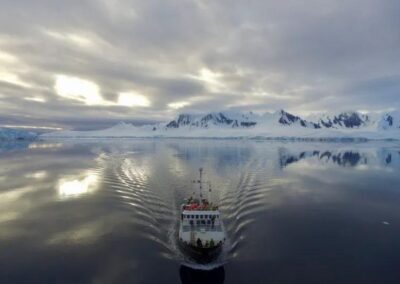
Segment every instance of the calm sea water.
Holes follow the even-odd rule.
[[[106,140],[102,141],[65,141],[22,143],[1,143],[0,148],[0,283],[400,283],[400,146],[395,143],[290,143],[259,141],[212,140]],[[180,202],[193,192],[191,180],[197,176],[199,166],[204,168],[206,180],[212,181],[213,189],[210,198],[219,202],[228,239],[220,258],[208,265],[198,265],[180,252],[176,244]]]

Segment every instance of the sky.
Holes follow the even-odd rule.
[[[233,110],[263,112],[284,109],[300,115],[322,112],[353,110],[362,111],[388,111],[400,108],[400,0],[306,0],[246,0],[132,0],[128,1],[106,0],[39,0],[35,1],[13,0],[0,0],[0,125],[7,126],[37,127],[41,129],[99,129],[124,121],[139,124],[170,119],[179,113]]]

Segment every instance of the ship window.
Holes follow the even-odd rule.
[[[205,225],[206,224],[205,220],[202,220],[201,223],[203,225]]]
[[[191,215],[191,218],[194,219],[194,215]]]
[[[207,224],[211,224],[211,221],[209,220],[207,220]]]
[[[200,215],[200,218],[203,219],[203,215]]]
[[[196,217],[197,220],[199,217],[199,215],[195,215]]]
[[[190,225],[193,225],[194,224],[193,220],[190,220]]]
[[[196,224],[197,222],[197,225],[200,225],[200,220],[197,220]]]

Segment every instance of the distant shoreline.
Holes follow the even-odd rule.
[[[81,140],[104,139],[110,140],[127,139],[163,139],[198,140],[248,140],[271,141],[282,141],[305,142],[365,142],[376,141],[393,142],[400,141],[400,139],[390,138],[384,138],[380,139],[376,138],[354,137],[317,137],[313,138],[309,137],[304,138],[300,137],[260,137],[262,136],[254,137],[247,136],[227,137],[198,137],[192,136],[194,137],[186,136],[188,137],[176,136],[73,136],[40,136],[38,140]]]

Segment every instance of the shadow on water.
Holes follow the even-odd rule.
[[[182,284],[198,284],[196,283],[219,284],[224,283],[225,277],[225,270],[223,266],[218,267],[211,270],[204,270],[194,269],[184,265],[181,265],[179,272],[181,281]]]

